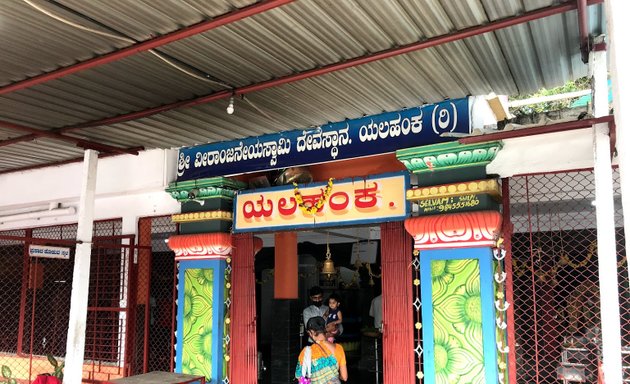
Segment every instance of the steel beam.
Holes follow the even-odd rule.
[[[295,1],[293,0],[268,0],[259,2],[238,10],[215,18],[211,20],[201,22],[183,29],[139,43],[95,58],[17,82],[0,88],[0,95],[27,88],[81,71],[125,58],[141,52],[146,51],[217,28]]]
[[[399,47],[389,49],[344,61],[262,82],[231,90],[221,91],[197,98],[164,105],[136,112],[120,115],[113,117],[61,128],[57,132],[65,132],[97,126],[108,125],[142,118],[173,109],[191,107],[230,97],[234,95],[242,95],[338,71],[388,58],[437,46],[531,21],[542,18],[575,10],[577,6],[575,1],[524,13],[520,15],[490,22],[486,24],[472,27],[444,35],[431,38]],[[601,4],[604,0],[588,0],[587,5]]]
[[[2,127],[18,131],[29,132],[32,134],[7,140],[0,141],[0,146],[4,146],[20,142],[33,140],[38,137],[44,137],[56,140],[69,142],[86,149],[92,149],[101,152],[111,152],[121,154],[130,154],[137,155],[139,148],[122,148],[73,137],[63,135],[58,133],[30,127],[9,122],[0,120],[0,127]]]
[[[524,13],[520,15],[487,23],[487,24],[473,27],[399,47],[386,50],[338,63],[331,64],[320,68],[313,69],[258,83],[228,91],[221,91],[197,98],[164,105],[121,115],[51,130],[51,132],[58,133],[73,131],[86,128],[114,124],[146,117],[178,108],[186,108],[226,98],[235,95],[242,95],[301,80],[314,77],[368,63],[444,44],[542,18],[575,10],[579,7],[575,1]],[[34,139],[33,135],[26,135],[5,141],[0,141],[0,146]],[[603,4],[603,0],[587,0],[587,5]]]

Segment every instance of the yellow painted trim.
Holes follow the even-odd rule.
[[[224,211],[204,211],[202,212],[191,212],[178,214],[174,214],[171,216],[171,220],[177,223],[196,222],[200,221],[221,220],[225,220],[232,221],[233,217],[232,212]]]
[[[501,197],[501,188],[497,180],[493,179],[487,180],[479,180],[475,181],[449,184],[433,186],[413,188],[406,191],[406,200],[415,201],[430,199],[440,197],[449,197],[460,196],[470,194],[478,194],[482,193],[497,197]]]

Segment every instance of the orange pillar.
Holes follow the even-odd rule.
[[[382,284],[383,326],[383,383],[411,384],[417,382],[414,370],[414,330],[412,306],[413,297],[410,265],[412,252],[412,238],[406,231],[402,222],[381,223],[381,252]]]
[[[275,262],[274,285],[274,299],[298,299],[298,266],[297,243],[297,232],[279,232],[275,234]]]
[[[237,384],[255,384],[257,380],[257,351],[256,318],[256,295],[254,257],[254,241],[251,233],[233,235],[232,240],[232,300],[231,313],[230,382]]]

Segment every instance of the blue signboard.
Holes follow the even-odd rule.
[[[231,141],[208,144],[180,149],[178,159],[177,181],[181,181],[218,176],[224,176],[346,159],[393,152],[400,149],[453,140],[453,137],[442,137],[443,133],[459,133],[468,134],[470,130],[470,111],[468,99],[464,98],[413,108],[329,124],[309,130],[296,130]]]

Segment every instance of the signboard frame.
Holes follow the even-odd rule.
[[[177,182],[219,176],[226,176],[357,158],[395,152],[400,149],[452,141],[456,137],[447,137],[443,134],[469,134],[471,129],[471,104],[469,98],[460,98],[426,105],[327,124],[311,129],[299,129],[272,134],[182,148],[179,150],[177,164]]]
[[[65,247],[48,246],[44,245],[29,244],[28,252],[30,257],[57,259],[67,260],[70,258],[71,248]]]
[[[400,172],[372,175],[366,177],[342,179],[334,182],[334,185],[342,185],[374,182],[380,180],[399,178],[401,183],[400,190],[390,192],[396,195],[397,200],[394,204],[401,204],[402,213],[393,215],[372,216],[364,219],[360,218],[344,220],[343,218],[336,220],[327,219],[320,222],[316,221],[315,215],[310,223],[300,217],[301,222],[293,224],[277,225],[267,222],[265,226],[261,225],[257,227],[238,225],[245,219],[239,210],[249,201],[243,202],[245,197],[260,196],[263,200],[265,193],[276,193],[287,191],[291,200],[294,195],[294,187],[290,185],[261,189],[240,191],[236,194],[233,210],[233,233],[243,233],[270,232],[290,230],[305,230],[319,228],[366,225],[391,221],[401,221],[409,217],[411,210],[411,204],[406,198],[406,192],[410,183],[409,172]],[[301,190],[305,190],[317,188],[325,189],[327,182],[318,182],[300,186]],[[325,211],[329,206],[328,199],[323,209]],[[336,192],[333,185],[332,196]],[[305,215],[298,210],[299,215]]]

